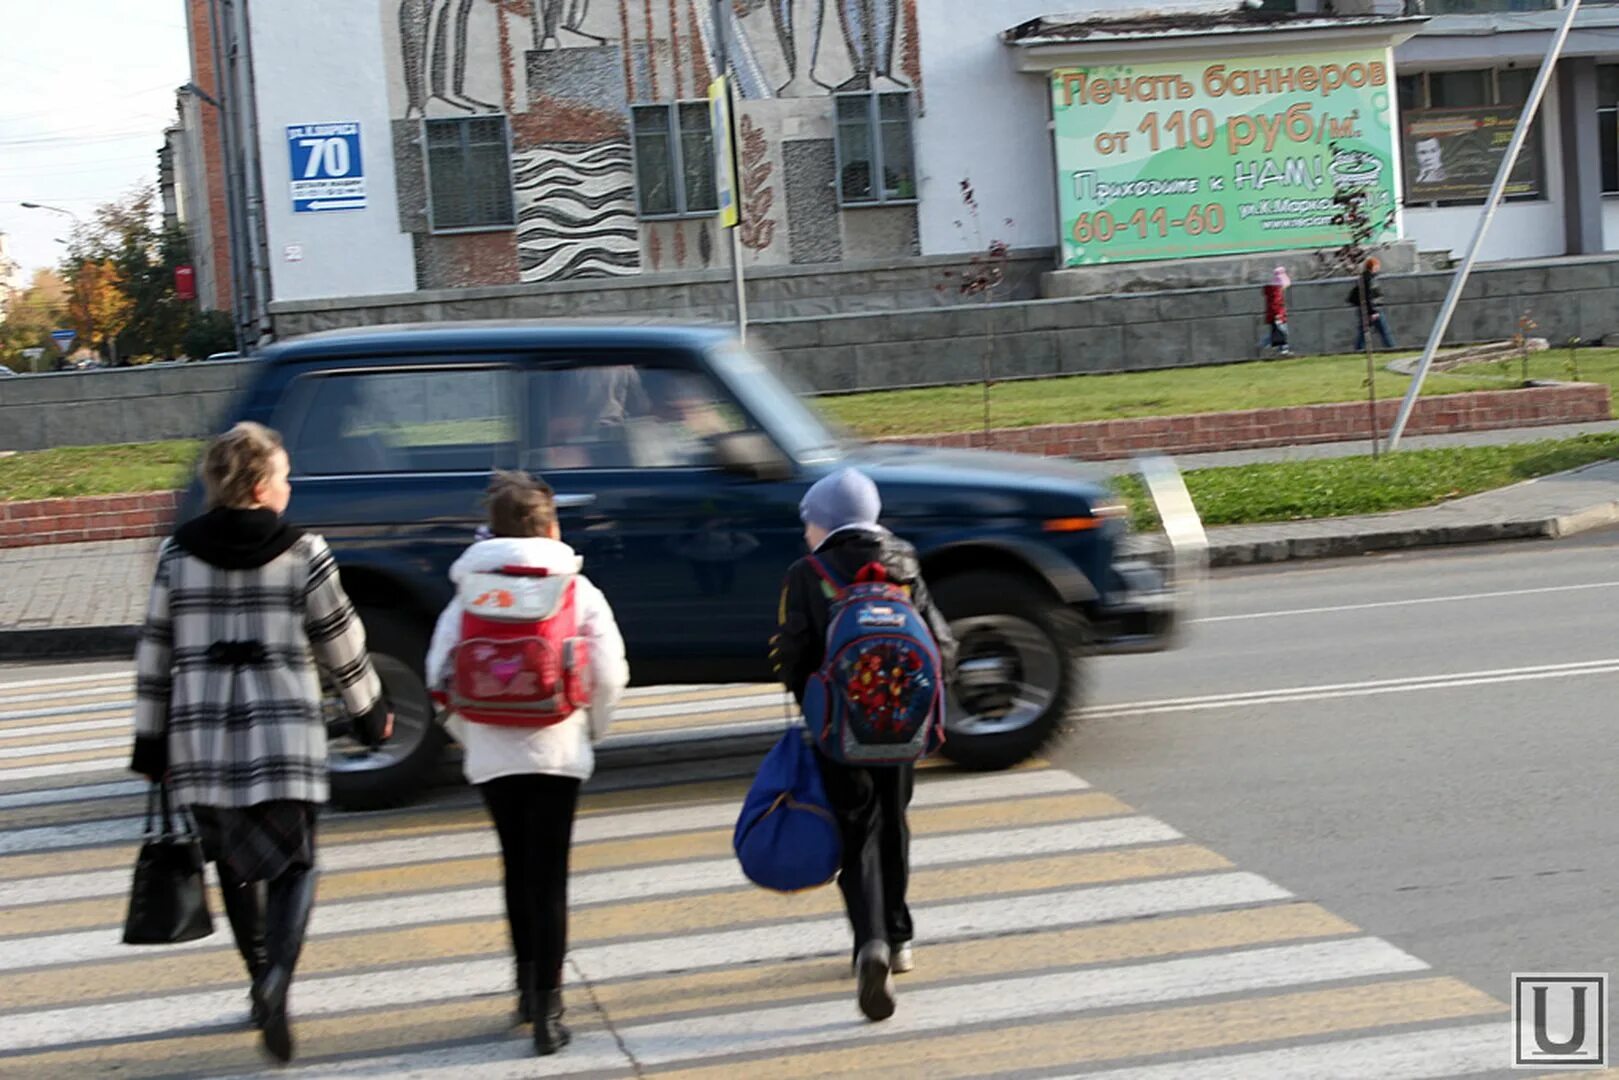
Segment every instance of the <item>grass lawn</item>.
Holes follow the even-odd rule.
[[[201,446],[199,441],[185,440],[152,443],[65,448],[21,453],[0,459],[0,502],[91,495],[107,495],[172,490],[188,484]]]
[[[1607,384],[1619,402],[1619,349],[1594,348],[1576,350],[1579,381]],[[1453,371],[1451,376],[1470,379],[1493,379],[1496,385],[1510,387],[1520,385],[1523,378],[1523,365],[1515,358],[1508,363],[1490,362],[1466,365]],[[1531,354],[1528,367],[1529,378],[1540,380],[1571,380],[1573,376],[1567,348],[1554,348],[1549,351]]]
[[[1208,525],[1254,523],[1368,513],[1422,506],[1619,455],[1619,436],[1601,436],[1509,446],[1412,451],[1375,464],[1364,456],[1191,471],[1187,484]],[[992,420],[998,427],[1355,400],[1364,393],[1364,357],[1328,356],[1166,371],[1084,376],[1001,384],[993,388]],[[174,489],[187,484],[200,444],[194,440],[144,444],[58,449],[0,457],[0,501]],[[823,408],[862,434],[876,435],[976,429],[981,422],[981,387],[968,386],[927,390],[883,392],[820,399]],[[1503,388],[1521,381],[1521,368],[1515,360],[1507,367],[1492,362],[1429,377],[1427,393]],[[1580,378],[1610,384],[1619,398],[1619,349],[1586,349],[1579,352]],[[1568,378],[1566,349],[1532,356],[1531,378]],[[1409,380],[1378,369],[1379,397],[1401,394]],[[1130,480],[1120,489],[1133,500],[1139,525],[1151,514],[1143,491]]]
[[[1619,458],[1619,434],[1600,434],[1514,445],[1452,448],[1406,451],[1374,461],[1369,455],[1195,470],[1185,474],[1189,493],[1206,525],[1250,524],[1373,513],[1426,506],[1598,461]],[[1143,529],[1156,525],[1150,500],[1137,477],[1123,477],[1115,484],[1129,502],[1135,527]]]
[[[991,389],[991,422],[996,428],[1362,400],[1365,394],[1364,356],[1321,356],[1173,370],[1065,377],[1002,383]],[[864,436],[878,436],[976,430],[982,425],[982,386],[878,392],[822,398],[817,403],[841,423]],[[1456,372],[1431,374],[1424,384],[1424,395],[1505,388],[1501,370],[1493,363]],[[1585,379],[1619,385],[1619,349],[1580,350],[1580,375]],[[1566,350],[1552,350],[1531,360],[1532,378],[1565,378]],[[1382,369],[1393,356],[1378,354],[1377,388],[1380,399],[1404,394],[1410,380]],[[1517,363],[1512,364],[1512,378],[1519,378]]]

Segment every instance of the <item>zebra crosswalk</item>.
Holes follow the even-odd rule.
[[[730,830],[747,778],[743,761],[722,774],[683,781],[677,768],[605,774],[582,798],[574,851],[566,999],[575,1042],[559,1057],[538,1060],[511,1018],[513,998],[495,837],[471,792],[451,787],[396,811],[323,817],[319,898],[291,1001],[301,1054],[287,1073],[310,1076],[533,1077],[1099,1076],[1147,1080],[1187,1077],[1440,1077],[1504,1072],[1511,1047],[1506,1005],[1415,957],[1047,762],[989,775],[933,764],[920,770],[912,814],[916,970],[899,978],[899,1012],[887,1024],[866,1024],[855,1006],[848,934],[835,887],[782,897],[747,885],[730,855]],[[248,1025],[244,975],[215,895],[216,934],[175,948],[126,948],[118,940],[145,788],[127,775],[129,677],[0,683],[0,1076],[247,1076],[265,1069]],[[620,739],[781,724],[779,694],[758,686],[638,690],[626,705]]]

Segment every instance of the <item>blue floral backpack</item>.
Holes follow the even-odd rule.
[[[908,587],[889,581],[881,563],[864,566],[853,582],[843,582],[819,558],[810,558],[810,565],[823,581],[831,599],[825,655],[821,668],[809,678],[802,705],[806,722],[819,750],[832,760],[852,765],[896,765],[913,763],[937,750],[944,740],[944,698],[941,654],[925,621],[913,604]]]

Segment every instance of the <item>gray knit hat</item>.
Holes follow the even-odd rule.
[[[876,527],[881,511],[881,499],[875,483],[867,476],[852,468],[845,468],[822,478],[807,491],[800,504],[800,514],[803,522],[831,531],[852,526]]]

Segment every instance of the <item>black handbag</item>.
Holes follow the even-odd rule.
[[[155,783],[149,791],[143,843],[134,868],[129,906],[122,941],[131,945],[178,944],[213,934],[213,921],[207,905],[203,849],[199,838],[182,815],[177,829],[167,784]],[[155,831],[155,811],[161,802],[161,832]]]

